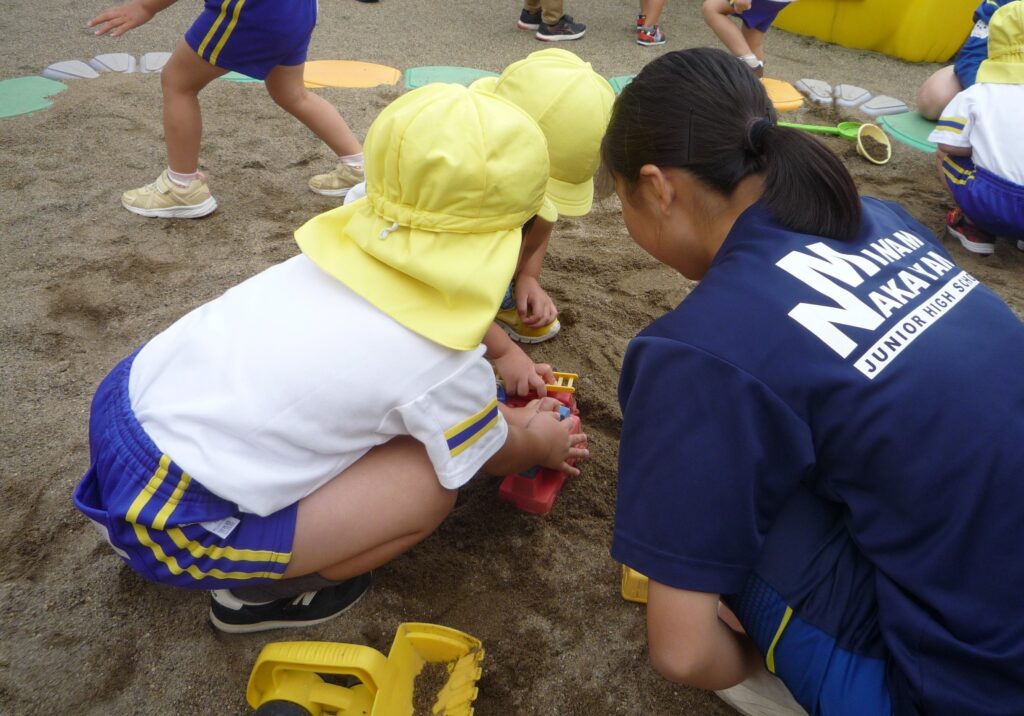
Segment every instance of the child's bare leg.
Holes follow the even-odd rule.
[[[341,474],[299,502],[292,559],[283,577],[292,578],[316,572],[329,580],[342,580],[361,574],[386,563],[408,550],[433,532],[454,506],[457,492],[442,487],[422,444],[410,437],[399,437],[373,449]]]
[[[660,16],[664,8],[666,0],[641,0],[640,4],[641,12],[646,18],[647,25],[651,27],[659,25]]]
[[[226,73],[225,69],[213,66],[201,58],[182,40],[178,44],[161,73],[161,82],[163,98],[163,120],[169,168],[176,173],[189,174],[197,172],[202,130],[202,121],[198,94],[208,83]]]
[[[331,148],[338,156],[348,156],[362,153],[362,147],[352,131],[335,107],[325,99],[311,92],[305,87],[303,79],[304,65],[279,65],[272,70],[264,81],[268,92],[277,104],[298,119]]]
[[[733,55],[738,57],[753,53],[740,29],[730,17],[734,10],[727,0],[704,0],[702,11],[706,23],[719,39]]]
[[[954,70],[953,64],[934,72],[920,87],[917,96],[918,112],[927,119],[933,120],[938,119],[944,109],[957,93],[964,90]]]
[[[747,27],[746,25],[741,25],[740,31],[746,44],[749,48],[749,52],[755,55],[759,61],[764,61],[764,47],[765,33],[759,30]]]

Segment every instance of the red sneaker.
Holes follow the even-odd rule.
[[[946,227],[948,232],[959,240],[963,247],[976,254],[987,255],[993,254],[995,249],[995,237],[969,222],[960,208],[953,208],[946,214]]]

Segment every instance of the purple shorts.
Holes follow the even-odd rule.
[[[317,0],[206,0],[204,10],[185,34],[185,42],[202,58],[212,65],[263,80],[278,65],[294,66],[305,63],[309,42],[316,22]]]
[[[744,25],[748,28],[757,30],[763,33],[768,31],[777,16],[789,3],[772,0],[752,0],[750,9],[738,14]]]

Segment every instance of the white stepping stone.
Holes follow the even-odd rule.
[[[140,62],[139,70],[144,73],[160,72],[172,55],[168,52],[151,52],[142,55]]]
[[[108,72],[131,73],[136,71],[136,60],[134,56],[126,53],[110,53],[98,55],[91,59],[88,64],[94,69],[100,72]]]
[[[42,75],[47,78],[59,81],[73,79],[91,79],[99,77],[97,71],[84,62],[77,60],[71,60],[54,63],[50,65],[43,70]]]
[[[879,116],[906,113],[909,109],[907,104],[901,100],[890,96],[882,95],[873,98],[859,106],[859,110],[871,116]]]
[[[831,105],[833,102],[833,90],[830,84],[824,81],[814,79],[804,78],[795,83],[794,87],[811,102],[815,104],[826,105]]]
[[[856,107],[868,101],[872,96],[870,92],[864,88],[853,85],[845,84],[840,84],[835,87],[833,91],[833,95],[835,99],[835,103],[844,107]]]

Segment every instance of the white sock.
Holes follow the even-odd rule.
[[[168,178],[175,184],[183,188],[187,188],[193,181],[200,177],[198,170],[191,173],[179,173],[168,168],[167,171]]]
[[[356,154],[342,156],[340,154],[338,158],[341,163],[359,169],[363,169],[364,154],[361,152]]]
[[[746,64],[752,69],[757,69],[763,66],[763,62],[757,58],[753,53],[740,56],[737,57],[741,60]]]

